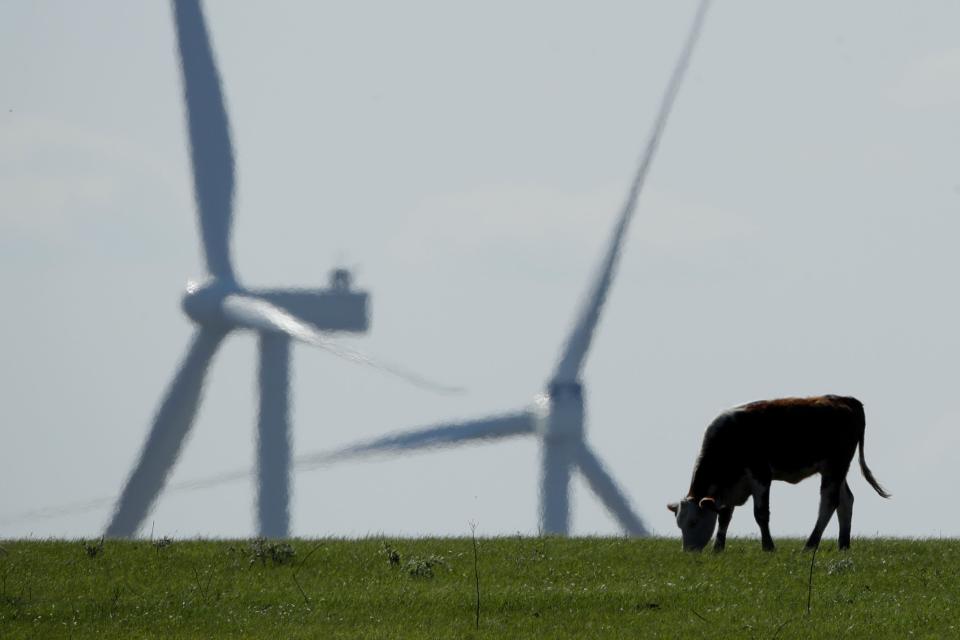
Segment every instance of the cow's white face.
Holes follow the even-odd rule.
[[[717,511],[707,508],[701,508],[693,498],[687,498],[680,502],[669,504],[668,508],[676,515],[677,526],[681,529],[683,549],[687,551],[700,551],[707,545],[713,534],[717,521]]]

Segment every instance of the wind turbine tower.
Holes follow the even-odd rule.
[[[207,369],[223,339],[233,330],[252,330],[259,335],[259,416],[257,426],[257,517],[260,534],[271,537],[289,536],[290,468],[290,372],[291,340],[307,343],[353,361],[376,367],[421,386],[436,387],[418,376],[396,367],[387,366],[329,340],[321,331],[364,333],[368,330],[368,293],[352,289],[350,273],[343,269],[333,270],[329,288],[310,290],[249,289],[240,284],[231,262],[229,246],[234,204],[235,169],[230,129],[218,72],[199,0],[172,0],[188,126],[195,198],[208,277],[204,282],[189,282],[182,303],[183,311],[198,326],[193,341],[156,414],[145,444],[117,502],[104,535],[111,537],[134,537],[164,486],[198,410]]]

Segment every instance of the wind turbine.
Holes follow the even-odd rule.
[[[422,429],[398,433],[329,452],[298,457],[295,463],[297,467],[316,467],[343,460],[380,454],[397,454],[437,447],[446,447],[477,441],[489,441],[518,436],[535,436],[541,441],[540,520],[542,532],[567,536],[569,529],[569,483],[573,469],[579,470],[595,493],[628,534],[638,536],[650,535],[647,529],[633,510],[624,494],[585,440],[585,413],[581,372],[612,282],[626,232],[637,205],[637,201],[705,17],[710,0],[701,0],[684,47],[669,82],[643,156],[630,188],[599,269],[544,392],[537,395],[532,407],[469,421],[437,425]]]
[[[368,330],[367,293],[351,289],[349,272],[340,268],[332,272],[329,290],[249,290],[239,283],[231,263],[229,247],[234,195],[234,160],[228,120],[219,77],[199,0],[172,0],[180,58],[192,160],[194,189],[208,278],[204,283],[190,282],[182,301],[183,310],[198,327],[185,357],[157,411],[147,440],[118,500],[104,535],[111,537],[130,537],[135,535],[164,486],[198,410],[207,369],[223,339],[234,329],[254,330],[259,334],[258,515],[260,534],[274,538],[289,535],[289,472],[291,455],[289,414],[290,346],[291,339],[323,348],[341,357],[379,368],[421,386],[438,387],[414,374],[376,361],[327,339],[320,330],[362,332]]]

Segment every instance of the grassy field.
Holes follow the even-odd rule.
[[[677,540],[600,538],[572,539],[515,537],[477,540],[476,565],[472,539],[423,539],[183,541],[0,541],[0,638],[376,638],[960,638],[960,540],[854,540],[852,552],[837,552],[835,542],[826,542],[816,555],[800,552],[801,540],[782,540],[776,553],[762,553],[756,540],[730,540],[726,553],[683,554]]]

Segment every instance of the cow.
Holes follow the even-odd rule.
[[[753,497],[754,515],[760,529],[762,549],[769,552],[775,549],[769,528],[769,500],[771,481],[780,480],[794,484],[816,473],[821,473],[819,516],[805,546],[806,551],[818,548],[824,530],[836,510],[839,522],[838,548],[849,549],[854,497],[845,479],[858,444],[860,468],[864,477],[879,495],[885,498],[891,497],[874,477],[864,458],[865,415],[862,403],[853,397],[826,396],[774,399],[741,405],[719,415],[706,429],[687,495],[681,502],[668,504],[681,531],[683,548],[689,551],[700,551],[706,546],[718,524],[714,551],[724,550],[727,530],[735,508]]]

